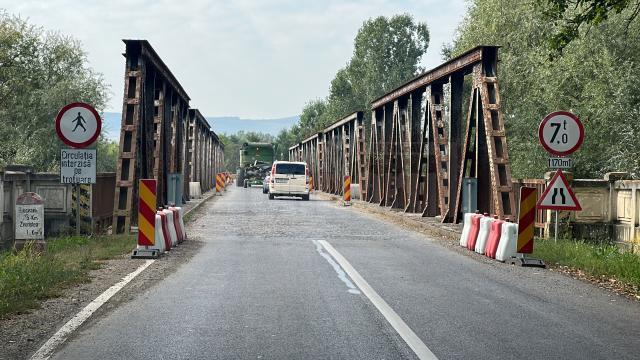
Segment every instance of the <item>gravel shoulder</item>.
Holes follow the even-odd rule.
[[[131,259],[129,254],[124,254],[116,258],[102,262],[101,268],[90,272],[89,276],[90,281],[62,290],[59,297],[44,300],[41,304],[40,308],[21,313],[14,314],[0,320],[0,360],[27,359],[63,325],[104,291],[138,268],[143,262],[139,259]],[[112,298],[102,307],[85,323],[83,327],[108,313],[122,303],[134,298],[138,292],[154,285],[192,258],[203,245],[198,236],[189,236],[193,227],[193,221],[186,225],[189,238],[182,244],[155,262]],[[188,203],[186,211],[191,211],[190,218],[195,219],[210,206],[215,199],[211,194],[206,194],[201,200]]]
[[[357,200],[352,202],[351,206],[360,211],[382,220],[417,232],[437,241],[440,245],[458,253],[487,264],[496,264],[496,261],[461,247],[458,242],[462,229],[461,224],[443,224],[432,218],[424,218],[417,214],[410,214],[369,203]],[[600,277],[591,275],[582,270],[554,263],[547,263],[546,271],[556,272],[580,281],[585,282],[627,299],[640,303],[640,289],[630,284],[623,283],[605,276]],[[341,202],[340,197],[330,194],[316,192],[315,195],[324,199]]]

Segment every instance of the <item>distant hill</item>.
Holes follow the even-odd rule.
[[[276,136],[282,129],[289,128],[300,120],[298,115],[289,117],[276,119],[245,119],[237,117],[206,117],[213,129],[217,133],[225,133],[229,134],[241,131],[251,131],[267,133]],[[118,141],[120,134],[121,114],[113,112],[105,112],[103,115],[103,132],[108,139]]]

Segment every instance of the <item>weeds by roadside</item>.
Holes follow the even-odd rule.
[[[99,261],[113,258],[128,252],[135,246],[135,240],[133,236],[123,236],[71,237],[47,240],[48,252],[40,253],[36,251],[29,245],[19,252],[9,251],[0,253],[0,317],[13,313],[37,307],[40,300],[59,295],[60,291],[68,286],[87,281],[89,271],[100,267]]]
[[[629,252],[621,253],[616,246],[595,244],[582,241],[566,240],[558,240],[557,245],[553,240],[547,239],[536,240],[533,256],[542,259],[550,265],[565,266],[583,271],[588,275],[599,277],[604,277],[632,285],[636,289],[640,288],[640,256]]]

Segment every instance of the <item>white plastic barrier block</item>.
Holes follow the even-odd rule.
[[[190,182],[189,185],[189,196],[192,198],[196,198],[198,199],[202,197],[201,185],[200,182]]]
[[[469,235],[471,228],[471,219],[474,214],[475,213],[465,213],[463,222],[464,221],[462,233],[460,239],[460,246],[465,247],[467,247],[467,244]]]
[[[175,247],[178,243],[178,238],[176,230],[175,223],[174,225],[173,211],[172,211],[168,209],[164,209],[163,211],[166,215],[168,224],[170,237],[171,239],[172,247]]]
[[[180,218],[180,214],[177,208],[173,206],[169,207],[169,208],[173,213],[173,217],[175,229],[178,239],[178,243],[182,243],[184,239],[183,234],[184,236],[182,229],[180,225],[181,223]]]
[[[502,226],[501,237],[498,246],[495,259],[499,261],[503,262],[512,257],[516,256],[517,252],[518,225],[510,222],[505,222]]]
[[[155,248],[157,248],[160,253],[164,253],[166,251],[163,231],[162,224],[162,220],[161,216],[156,214],[155,217]]]
[[[177,217],[179,222],[175,225],[177,225],[177,232],[179,228],[179,230],[180,234],[178,234],[179,240],[182,241],[186,240],[186,231],[184,225],[183,214],[184,212],[182,207],[170,207],[169,209],[178,213]]]
[[[161,215],[155,214],[154,240],[154,245],[147,246],[141,245],[137,245],[136,250],[137,248],[138,252],[134,251],[132,258],[155,258],[162,254],[166,251],[165,246],[165,242],[163,234],[162,219]],[[157,255],[150,254],[151,251],[156,251]]]
[[[490,231],[491,223],[493,219],[489,217],[484,217],[480,219],[480,228],[475,246],[475,252],[480,254],[484,254],[485,249],[488,238]]]
[[[180,207],[177,207],[177,208],[179,212],[180,225],[183,235],[183,241],[187,239],[186,228],[185,229],[184,218],[184,208]]]

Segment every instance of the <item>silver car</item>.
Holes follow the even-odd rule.
[[[268,194],[269,192],[269,183],[271,176],[269,175],[267,175],[264,180],[263,183],[263,194]]]

